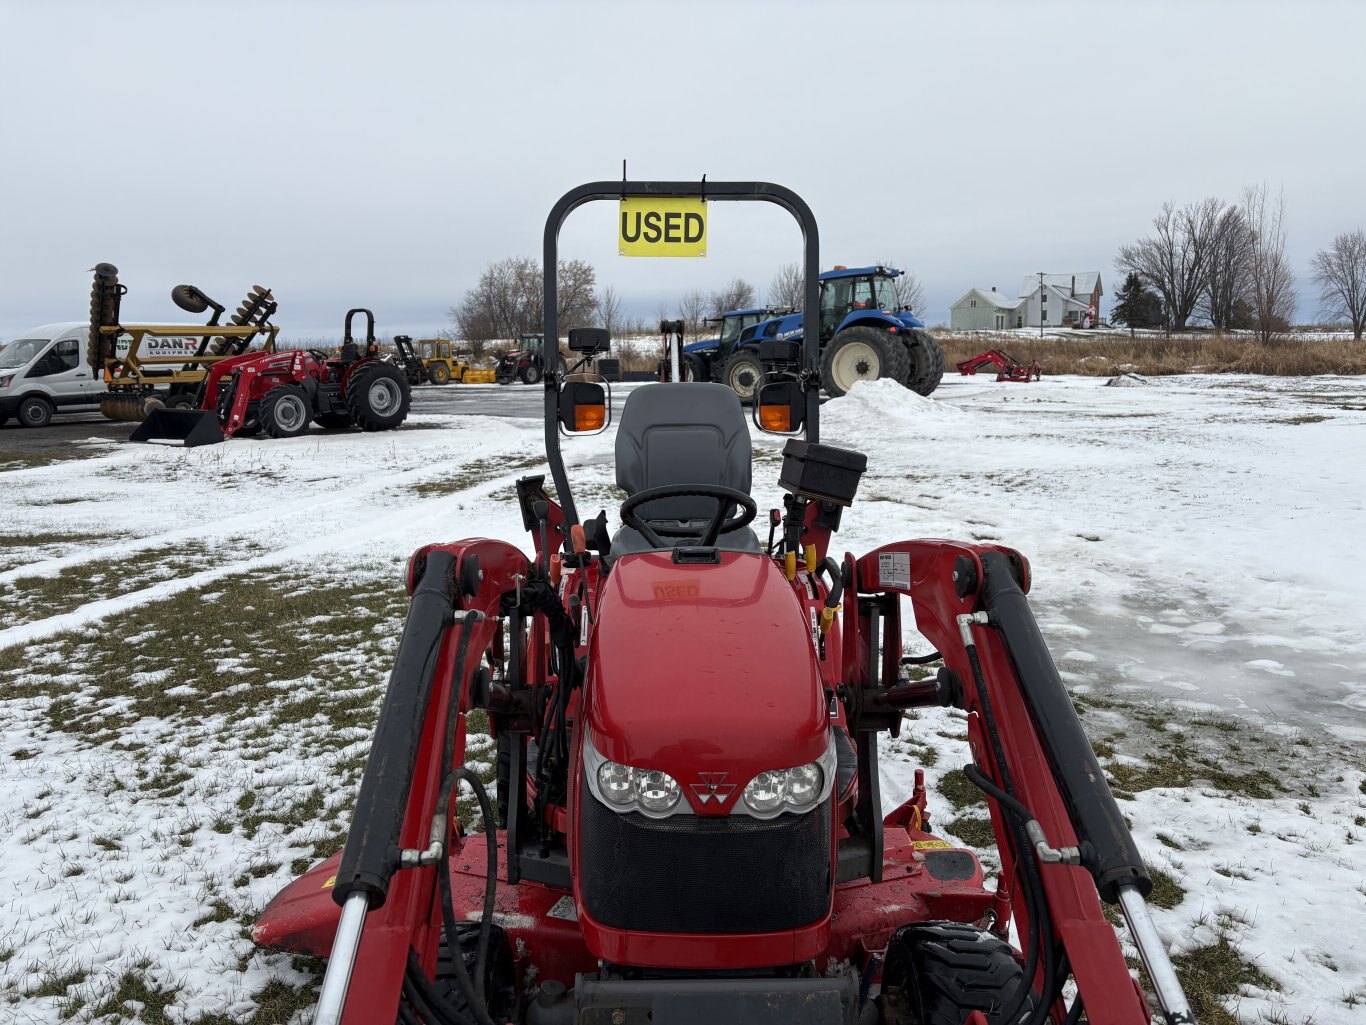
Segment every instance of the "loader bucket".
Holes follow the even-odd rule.
[[[158,408],[150,412],[129,438],[129,442],[140,442],[187,447],[194,447],[221,442],[225,439],[214,411],[203,410]]]

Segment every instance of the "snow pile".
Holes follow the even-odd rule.
[[[1131,372],[1114,377],[1107,380],[1105,386],[1110,387],[1137,387],[1148,386],[1151,382],[1146,378],[1136,373]]]

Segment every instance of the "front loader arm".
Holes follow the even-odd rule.
[[[407,579],[412,601],[362,780],[347,841],[331,877],[319,887],[317,876],[310,872],[281,893],[261,917],[253,931],[257,942],[286,949],[306,949],[329,957],[315,1020],[320,1025],[363,1025],[396,1019],[400,996],[411,972],[409,951],[429,978],[436,963],[441,926],[441,904],[437,896],[438,862],[449,855],[454,794],[442,785],[464,761],[465,714],[471,706],[471,681],[499,626],[499,602],[528,572],[528,559],[505,542],[480,539],[420,548],[409,562]],[[317,938],[329,921],[338,923],[331,947],[317,950]],[[366,969],[352,976],[357,963]]]
[[[1029,585],[1028,563],[1008,548],[919,539],[885,546],[856,561],[855,573],[860,594],[904,594],[910,597],[918,631],[938,650],[954,679],[955,702],[968,713],[969,739],[979,777],[985,780],[1004,880],[1014,879],[1012,909],[1019,935],[1036,948],[1029,956],[1036,989],[1051,1003],[1068,971],[1074,976],[1090,1022],[1142,1025],[1151,1015],[1132,979],[1115,933],[1101,911],[1100,899],[1120,904],[1170,1023],[1191,1023],[1190,1011],[1142,901],[1152,884],[1029,609],[1025,594]],[[884,642],[883,667],[897,663],[901,639],[889,633]]]

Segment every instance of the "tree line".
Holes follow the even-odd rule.
[[[1161,327],[1183,331],[1193,317],[1206,320],[1217,330],[1252,330],[1264,342],[1288,328],[1297,304],[1296,278],[1286,258],[1286,202],[1283,190],[1272,196],[1265,184],[1247,186],[1234,204],[1212,196],[1180,207],[1168,200],[1153,220],[1153,232],[1121,248],[1114,266],[1126,276],[1111,310],[1112,321],[1131,327]],[[1331,321],[1348,323],[1359,341],[1366,326],[1366,230],[1340,234],[1311,260],[1312,278],[1318,288],[1321,315]]]
[[[562,260],[557,269],[557,319],[561,332],[584,326],[602,326],[615,336],[656,334],[659,320],[683,320],[687,336],[695,339],[710,332],[708,322],[731,310],[754,308],[760,305],[759,291],[753,284],[739,277],[710,292],[691,290],[672,303],[663,299],[657,306],[658,321],[650,322],[625,314],[619,292],[611,285],[599,288],[596,268],[582,260]],[[471,356],[480,357],[496,343],[516,341],[521,335],[542,332],[544,316],[544,294],[541,262],[528,257],[511,257],[489,264],[459,303],[447,310],[451,328],[446,334],[461,341]],[[775,308],[800,309],[803,300],[804,276],[800,263],[790,263],[779,267],[762,301]],[[898,300],[904,307],[919,311],[924,301],[924,288],[915,274],[907,272],[895,279]]]

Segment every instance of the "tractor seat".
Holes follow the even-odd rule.
[[[743,409],[736,394],[725,385],[696,383],[661,383],[642,386],[629,394],[623,410],[615,447],[617,483],[630,497],[649,488],[695,484],[723,486],[749,494],[751,487],[751,440]],[[715,512],[715,502],[709,498],[683,497],[657,500],[641,507],[638,514],[652,526],[696,528],[699,537]],[[614,556],[652,550],[652,546],[634,529],[623,525],[612,538],[610,553]],[[716,545],[723,549],[761,552],[760,540],[750,527],[722,534]],[[695,539],[669,538],[673,544],[695,543]]]

